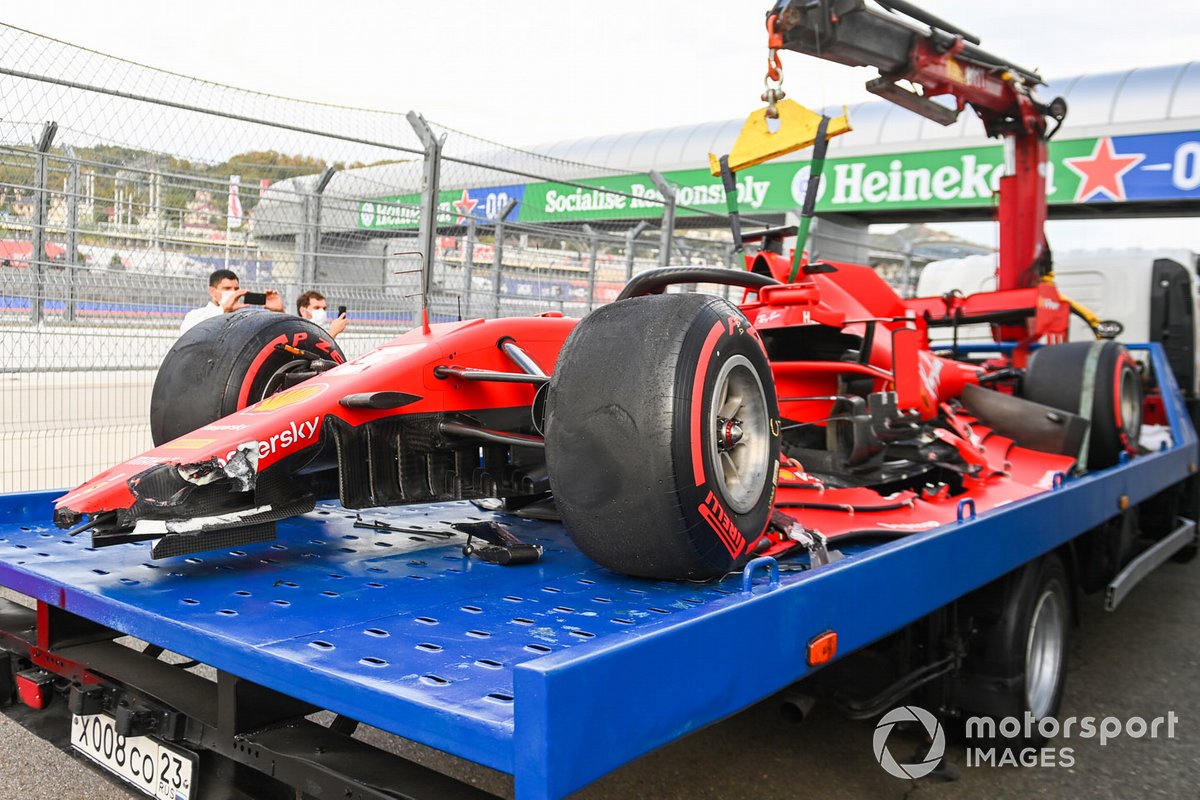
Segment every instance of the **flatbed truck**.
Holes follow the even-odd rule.
[[[1148,345],[1144,355],[1159,383],[1168,431],[1158,451],[1078,478],[1063,476],[1051,491],[977,515],[964,503],[957,521],[886,542],[838,545],[842,559],[763,559],[722,580],[697,584],[622,577],[586,560],[556,523],[505,517],[506,524],[546,550],[538,563],[508,568],[469,557],[447,523],[490,516],[469,502],[352,513],[331,502],[280,526],[277,542],[152,562],[145,542],[94,550],[48,523],[53,492],[0,496],[0,584],[35,600],[35,608],[0,602],[0,702],[43,735],[65,746],[93,720],[124,740],[156,743],[169,765],[141,789],[153,795],[184,772],[189,789],[177,797],[483,798],[481,791],[352,739],[354,724],[364,723],[512,775],[519,800],[549,800],[566,796],[620,766],[816,674],[811,644],[836,633],[835,665],[901,634],[927,639],[948,611],[980,589],[1055,553],[1071,568],[1075,590],[1090,534],[1186,486],[1192,492],[1200,454],[1189,411],[1159,345]],[[1104,586],[1111,608],[1154,566],[1195,546],[1195,518],[1178,515],[1169,531]],[[877,704],[901,700],[924,664],[914,664],[871,697]],[[158,658],[165,649],[216,669],[216,682]],[[144,653],[117,642],[124,634],[152,644]],[[320,709],[338,715],[328,727],[306,719]],[[947,654],[928,652],[929,663],[943,663]]]

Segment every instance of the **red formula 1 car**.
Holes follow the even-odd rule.
[[[1110,341],[1053,345],[1035,352],[1026,370],[998,358],[976,363],[937,356],[929,348],[928,327],[959,318],[949,297],[936,315],[929,300],[904,301],[867,266],[808,263],[797,280],[786,283],[792,261],[779,252],[788,228],[758,233],[761,249],[739,270],[669,267],[637,275],[618,300],[578,321],[559,315],[447,323],[416,330],[349,362],[321,329],[297,317],[249,310],[208,321],[183,336],[168,355],[153,389],[152,431],[159,446],[88,481],[56,502],[57,525],[91,529],[95,546],[156,538],[155,557],[271,539],[276,520],[310,511],[318,499],[335,496],[350,509],[460,499],[503,498],[509,510],[551,503],[582,552],[612,570],[641,577],[701,579],[721,575],[758,553],[780,554],[799,543],[846,536],[894,538],[954,520],[960,500],[970,498],[979,512],[1050,488],[1071,468],[1109,466],[1136,447],[1142,405],[1139,373],[1120,345]],[[1066,331],[1066,307],[1037,302],[1006,319],[1052,335]],[[746,290],[739,306],[712,295],[663,292],[672,283],[725,282]]]
[[[768,16],[768,108],[783,114],[779,49],[881,69],[867,88],[943,125],[969,105],[1011,156],[1012,172],[999,180],[1000,249],[999,292],[904,301],[868,267],[787,258],[782,243],[795,229],[777,229],[743,237],[733,214],[734,240],[761,242],[742,270],[667,267],[636,276],[615,301],[578,321],[557,315],[425,325],[350,363],[320,328],[292,316],[247,311],[208,321],[183,336],[168,355],[154,387],[151,427],[157,447],[98,476],[57,501],[55,522],[92,532],[94,545],[156,538],[155,557],[270,539],[276,520],[311,510],[318,498],[337,497],[349,508],[458,499],[502,498],[510,511],[551,505],[581,550],[607,568],[636,576],[701,579],[721,575],[756,554],[781,554],[800,542],[816,553],[826,537],[897,537],[950,522],[966,499],[980,512],[1049,489],[1069,470],[1107,467],[1137,448],[1143,408],[1139,372],[1121,346],[1110,340],[1065,344],[1070,303],[1055,290],[1044,229],[1046,143],[1066,114],[1065,102],[1034,99],[1040,77],[979,49],[976,38],[907,4],[873,8],[861,0],[778,1]],[[939,356],[930,349],[930,327],[990,322],[998,338],[1017,343],[1011,354],[975,362]],[[712,295],[663,293],[670,284],[726,283],[746,290],[740,307]],[[531,557],[506,532],[466,526],[499,547],[501,560]],[[735,147],[719,166],[728,193],[734,189],[731,170],[763,161]],[[778,144],[760,110],[746,124],[769,151]],[[836,134],[826,120],[815,126],[814,143]],[[825,155],[819,144],[811,184]]]

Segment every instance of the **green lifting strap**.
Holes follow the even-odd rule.
[[[734,253],[744,253],[744,243],[742,237],[740,217],[737,201],[737,186],[733,171],[729,168],[728,155],[719,158],[720,171],[725,194],[727,207],[733,238]]]
[[[792,266],[789,276],[789,283],[795,283],[801,269],[801,262],[815,208],[816,201],[820,180],[823,172],[828,145],[827,130],[831,118],[823,115],[818,130],[814,146],[814,152],[799,225]]]

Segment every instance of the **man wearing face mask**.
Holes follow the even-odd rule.
[[[334,318],[329,317],[326,298],[320,293],[314,290],[310,290],[300,295],[297,299],[297,311],[298,315],[313,322],[327,330],[331,337],[336,338],[346,327],[348,322],[344,313]]]
[[[238,278],[235,273],[227,269],[219,269],[210,274],[208,290],[210,301],[207,305],[187,312],[180,328],[180,334],[184,333],[202,321],[244,308],[251,307],[242,300],[249,290],[241,289]],[[262,307],[268,310],[282,312],[283,307],[282,299],[275,290],[266,290],[266,303]]]

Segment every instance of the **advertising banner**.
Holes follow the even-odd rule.
[[[1002,147],[998,145],[827,160],[816,206],[817,213],[984,207],[996,204],[995,194],[1004,171]],[[1047,199],[1051,204],[1106,203],[1200,199],[1200,131],[1051,141],[1046,173]],[[512,198],[519,202],[509,219],[524,222],[580,222],[596,220],[653,219],[662,217],[662,198],[647,174],[637,174],[579,181],[572,185],[550,182],[442,192],[443,225],[453,213],[460,225],[466,214],[493,216]],[[810,171],[806,161],[761,164],[737,174],[738,204],[742,213],[777,213],[800,207]],[[675,189],[680,216],[725,212],[725,196],[719,181],[703,169],[664,173]],[[419,197],[409,195],[362,202],[360,210],[359,228],[415,228]]]

